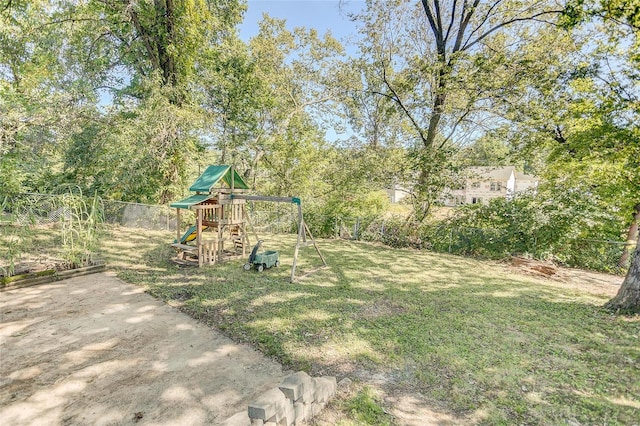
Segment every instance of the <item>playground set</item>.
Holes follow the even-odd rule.
[[[176,208],[176,239],[172,245],[176,250],[178,259],[183,262],[199,266],[216,264],[224,261],[246,257],[250,245],[248,228],[253,229],[246,208],[246,201],[279,202],[296,204],[298,209],[298,231],[291,271],[291,281],[294,282],[299,249],[305,246],[313,245],[325,267],[327,263],[318,248],[303,218],[301,200],[296,197],[279,197],[255,195],[248,194],[249,187],[231,165],[210,165],[188,189],[194,194],[180,201],[172,203],[171,207]],[[254,232],[257,243],[244,269],[251,269],[252,264],[259,271],[279,264],[277,252],[257,252],[261,244]],[[182,232],[181,210],[187,210],[194,213],[195,223]]]

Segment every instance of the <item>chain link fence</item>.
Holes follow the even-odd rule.
[[[579,238],[562,240],[555,244],[542,243],[535,235],[515,235],[504,229],[465,227],[416,227],[411,224],[404,223],[396,218],[390,220],[380,219],[369,222],[367,227],[361,230],[361,239],[375,241],[394,247],[410,247],[444,253],[487,258],[505,258],[513,256],[522,256],[556,263],[561,265],[615,274],[625,274],[631,265],[631,256],[636,245],[636,241],[628,242],[622,240],[587,239]]]
[[[64,204],[63,195],[31,193],[24,193],[16,195],[9,199],[3,200],[1,221],[15,223],[21,225],[44,225],[59,222],[61,218],[67,217],[70,213],[69,208]],[[176,223],[175,211],[167,206],[153,205],[98,199],[102,221],[111,224],[116,224],[127,227],[160,230],[170,230],[175,229]]]
[[[305,220],[314,236],[328,238],[373,241],[394,247],[408,247],[469,256],[488,257],[529,256],[536,259],[549,260],[569,266],[618,274],[624,274],[630,266],[630,256],[625,255],[625,247],[632,254],[634,244],[623,241],[588,239],[570,240],[562,246],[550,248],[540,246],[534,237],[513,235],[507,235],[505,230],[485,228],[418,228],[398,218],[373,218],[328,216],[305,211]],[[176,226],[176,211],[166,206],[104,200],[100,200],[104,222],[132,228],[174,231]],[[9,200],[3,200],[0,221],[21,224],[49,224],[57,222],[69,213],[58,195],[27,193],[17,195]],[[297,233],[297,208],[294,204],[249,202],[247,210],[252,228],[258,233]],[[190,220],[188,215],[183,215],[184,225]]]
[[[176,210],[166,205],[155,205],[99,199],[102,220],[106,223],[131,228],[174,231],[176,227]],[[62,201],[62,196],[54,194],[21,193],[3,201],[0,213],[0,222],[13,223],[20,225],[44,225],[56,223],[69,212]],[[247,211],[252,225],[257,232],[276,233],[295,233],[297,229],[297,207],[292,204],[276,204],[268,206],[263,203],[257,203],[249,202]],[[184,225],[195,220],[195,216],[183,215],[182,220]]]

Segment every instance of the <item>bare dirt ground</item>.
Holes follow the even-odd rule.
[[[124,424],[171,425],[237,424],[247,417],[247,405],[259,394],[277,385],[286,374],[278,364],[266,358],[248,346],[237,344],[213,330],[144,293],[142,289],[125,283],[108,274],[93,274],[50,284],[0,292],[0,418],[4,425],[120,425]]]
[[[546,284],[553,285],[561,288],[574,290],[586,294],[591,294],[601,296],[614,297],[617,293],[624,279],[624,276],[620,276],[577,269],[559,267],[549,263],[528,259],[513,257],[507,269],[519,274],[529,275],[544,279]]]

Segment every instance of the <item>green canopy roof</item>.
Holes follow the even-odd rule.
[[[232,180],[231,166],[225,165],[210,165],[192,185],[189,189],[190,191],[203,192],[209,192],[221,179],[230,189]],[[249,189],[248,185],[244,182],[238,173],[234,169],[233,176],[233,180],[234,188],[241,189]]]
[[[208,199],[211,196],[208,194],[196,194],[189,197],[180,201],[175,202],[170,205],[170,207],[175,208],[189,209],[192,206]]]

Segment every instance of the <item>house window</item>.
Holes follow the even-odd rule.
[[[473,182],[471,185],[471,187],[475,189],[480,187],[480,182]]]
[[[481,204],[482,202],[482,198],[480,197],[473,197],[472,200],[472,204]]]
[[[491,182],[490,186],[490,190],[493,191],[501,191],[502,187],[502,183],[500,182]]]

